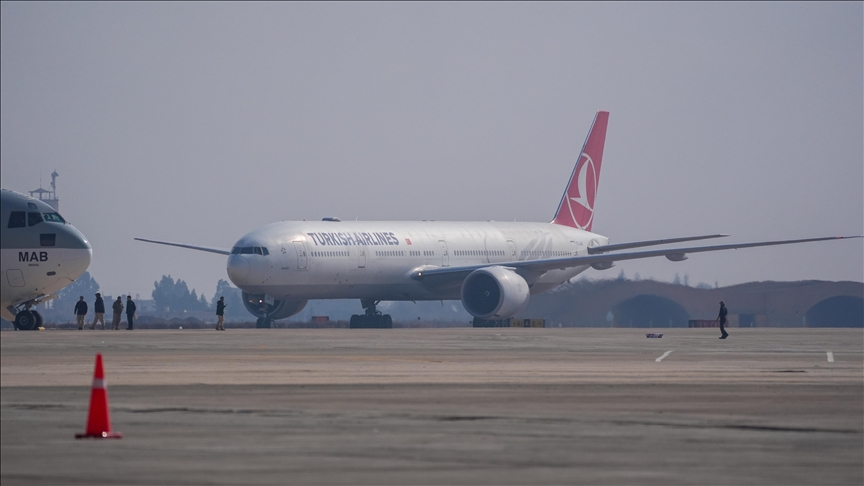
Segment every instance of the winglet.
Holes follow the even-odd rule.
[[[593,223],[594,206],[599,180],[609,114],[607,111],[598,111],[573,171],[552,223],[590,231]]]

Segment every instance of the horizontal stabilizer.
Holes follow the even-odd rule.
[[[220,254],[225,255],[230,255],[230,250],[226,249],[190,245],[177,243],[154,240],[139,238],[136,237],[135,240],[158,244],[173,246],[190,249]]]

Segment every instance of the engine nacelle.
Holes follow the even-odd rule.
[[[242,294],[243,303],[247,310],[256,317],[268,317],[275,320],[290,317],[302,311],[305,307],[308,301],[306,300],[273,300],[273,304],[268,304],[264,294],[250,294],[244,291]]]
[[[688,255],[684,253],[678,253],[674,254],[670,254],[666,255],[666,258],[670,261],[676,262],[683,261],[688,259]]]
[[[461,291],[461,298],[464,308],[473,316],[483,319],[501,319],[511,317],[525,308],[529,302],[530,290],[525,279],[513,271],[499,266],[490,266],[473,271],[464,280]]]

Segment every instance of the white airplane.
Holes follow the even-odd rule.
[[[73,226],[67,222],[49,205],[37,199],[15,192],[4,189],[0,192],[0,224],[3,228],[0,237],[0,310],[2,317],[13,322],[16,329],[32,330],[42,326],[42,318],[39,312],[31,310],[32,306],[54,298],[58,291],[70,284],[86,271],[92,258],[92,249],[86,238]]]
[[[475,319],[474,326],[483,326],[486,321],[508,318],[524,309],[532,295],[554,288],[591,267],[601,270],[611,268],[616,261],[663,256],[672,261],[683,261],[691,253],[849,238],[830,237],[681,248],[628,251],[636,248],[727,236],[719,234],[615,244],[610,244],[608,237],[591,232],[609,112],[602,111],[597,114],[551,223],[404,221],[378,222],[344,222],[335,217],[313,222],[296,221],[272,223],[244,235],[231,250],[138,238],[137,240],[228,255],[227,272],[232,282],[241,289],[245,307],[258,318],[258,327],[270,327],[272,320],[286,318],[300,312],[311,299],[360,299],[365,314],[351,316],[350,327],[392,327],[392,318],[377,311],[375,306],[381,301],[459,300]]]

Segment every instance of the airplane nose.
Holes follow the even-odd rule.
[[[58,232],[58,240],[62,248],[61,254],[63,273],[67,278],[74,281],[87,270],[92,259],[92,248],[84,236],[76,229],[70,225],[68,225]]]
[[[228,260],[227,271],[229,278],[237,287],[245,283],[248,276],[250,267],[248,260],[240,255],[231,255]]]
[[[65,276],[71,280],[75,280],[87,270],[92,259],[92,250],[89,248],[85,249],[64,249],[62,253],[62,259]]]

